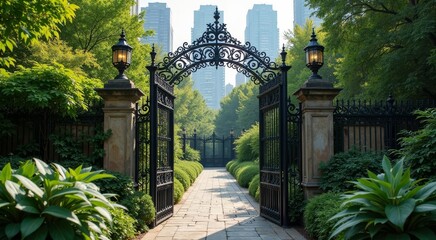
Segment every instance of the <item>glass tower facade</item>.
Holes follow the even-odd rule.
[[[194,84],[194,88],[198,90],[202,95],[206,102],[207,106],[213,109],[220,109],[220,101],[225,95],[225,67],[218,67],[218,70],[214,67],[205,67],[207,68],[200,69],[193,73],[192,72],[192,77]],[[191,40],[194,41],[201,37],[206,30],[208,23],[212,23],[215,21],[213,17],[217,6],[207,5],[201,5],[199,10],[194,11],[194,25],[191,31]],[[222,23],[224,18],[224,13],[220,10],[220,17],[219,22]]]
[[[322,22],[323,21],[315,16],[311,16],[311,14],[316,10],[312,9],[311,9],[307,6],[305,6],[305,0],[293,0],[294,18],[294,26],[297,25],[304,26],[306,22],[307,19],[311,19],[313,22],[315,27],[316,26],[320,26]]]
[[[149,3],[147,7],[141,9],[141,11],[145,11],[144,22],[144,30],[153,30],[155,35],[142,38],[141,41],[142,43],[155,44],[155,46],[159,46],[164,54],[172,52],[173,38],[173,30],[171,24],[171,10],[166,5],[166,3]]]

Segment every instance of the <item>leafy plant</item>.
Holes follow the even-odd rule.
[[[412,168],[412,176],[416,178],[422,178],[435,179],[436,177],[436,155],[436,109],[434,108],[423,111],[419,110],[415,112],[425,125],[423,128],[414,132],[407,131],[403,131],[404,136],[399,139],[401,147],[398,151],[394,151],[405,158],[405,163]]]
[[[331,193],[325,193],[314,197],[310,199],[305,207],[304,212],[304,223],[305,229],[311,237],[315,238],[319,240],[327,240],[332,232],[333,230],[334,222],[328,220],[336,214],[341,211],[341,205],[342,201],[339,193],[329,192]]]
[[[345,200],[343,206],[346,208],[330,219],[337,222],[334,227],[335,229],[330,238],[337,236],[341,232],[345,232],[345,239],[436,239],[435,229],[436,225],[436,182],[429,182],[424,185],[419,185],[420,180],[415,180],[410,177],[410,167],[404,171],[403,166],[403,159],[398,161],[393,167],[386,155],[382,162],[383,173],[377,175],[369,170],[367,178],[361,178],[353,182],[357,190],[343,196]]]
[[[199,151],[192,148],[188,145],[186,145],[184,155],[183,153],[183,157],[185,160],[192,161],[200,161],[200,153]]]
[[[249,185],[248,190],[250,195],[254,197],[255,197],[256,191],[259,186],[260,182],[260,176],[258,172],[252,179]]]
[[[288,213],[289,219],[291,223],[301,223],[303,214],[304,214],[304,209],[306,202],[304,198],[304,192],[302,188],[300,183],[298,183],[296,179],[293,178],[294,183],[290,182],[289,183],[289,196],[288,209]]]
[[[136,229],[141,232],[148,230],[147,225],[153,222],[155,215],[155,208],[151,196],[141,191],[135,191],[133,194],[125,198],[121,203],[128,209],[129,215],[136,219]]]
[[[236,147],[235,146],[238,161],[254,161],[259,158],[259,124],[255,124],[251,126],[251,128],[243,133],[240,138],[239,138],[235,141]]]
[[[174,178],[178,179],[183,186],[184,187],[184,191],[187,191],[188,189],[191,185],[191,183],[189,175],[182,170],[182,169],[176,166],[175,165],[174,172]]]
[[[93,182],[98,179],[114,177],[101,171],[91,171],[91,168],[85,168],[79,167],[67,170],[60,165],[54,163],[52,168],[40,160],[34,158],[34,162],[28,160],[16,170],[12,169],[10,163],[4,166],[0,174],[0,238],[17,239],[97,239],[108,239],[102,230],[112,223],[112,217],[109,210],[121,206],[111,203],[108,199],[113,194],[102,194]]]
[[[380,172],[380,161],[381,155],[376,153],[368,152],[362,152],[356,149],[352,149],[349,151],[336,154],[326,163],[321,162],[320,167],[322,174],[320,186],[322,190],[326,191],[343,192],[353,189],[353,185],[350,181],[366,176],[366,169],[375,172]]]
[[[251,162],[251,164],[244,167],[239,170],[237,176],[236,174],[236,179],[239,185],[245,188],[247,188],[252,179],[258,174],[259,174],[259,165],[256,163]]]
[[[184,189],[183,186],[177,178],[174,178],[174,203],[179,203],[182,198],[184,193]]]
[[[126,213],[125,210],[119,208],[115,208],[110,210],[110,212],[113,218],[113,222],[111,226],[109,226],[108,233],[109,231],[110,239],[113,240],[122,240],[133,239],[136,233],[135,228],[135,226],[136,220]]]

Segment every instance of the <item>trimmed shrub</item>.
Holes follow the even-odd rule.
[[[118,208],[115,208],[110,210],[110,214],[111,213],[113,218],[113,222],[111,226],[109,228],[110,239],[113,240],[121,240],[132,239],[134,238],[136,233],[135,228],[136,220],[129,215],[122,209]]]
[[[236,178],[239,185],[245,188],[246,188],[250,185],[249,184],[255,175],[259,174],[259,167],[257,163],[253,163],[251,164],[246,166],[239,169],[238,173],[237,178]]]
[[[244,162],[245,161],[254,161],[254,160],[259,158],[259,124],[255,123],[257,124],[252,125],[250,129],[243,133],[240,138],[239,138],[235,141],[236,147],[236,152],[238,161]]]
[[[148,230],[147,225],[153,222],[155,215],[155,208],[150,195],[140,191],[135,191],[132,195],[122,200],[121,204],[125,206],[128,210],[129,215],[136,219],[136,230],[142,232]]]
[[[179,203],[183,196],[184,192],[184,188],[183,186],[177,178],[174,178],[174,203]]]
[[[233,160],[229,161],[226,165],[227,166],[225,166],[227,171],[230,172],[230,167],[237,162],[235,161],[237,160]]]
[[[255,195],[255,199],[258,203],[260,199],[260,186],[259,186],[256,191]]]
[[[258,189],[260,182],[260,175],[258,172],[252,179],[250,183],[248,188],[249,192],[250,195],[254,197],[255,197],[257,189]]]
[[[180,161],[174,166],[180,169],[186,173],[189,177],[190,183],[191,186],[193,182],[194,182],[197,177],[197,173],[195,169],[183,161],[184,162]]]
[[[340,193],[330,193],[325,193],[314,197],[309,200],[305,208],[304,213],[304,223],[305,229],[311,237],[320,240],[327,240],[333,231],[333,227],[335,222],[328,220],[340,211],[342,202]]]
[[[187,191],[191,184],[190,178],[189,175],[176,165],[175,164],[174,171],[174,178],[178,179],[183,186],[185,192],[186,191]]]
[[[240,162],[234,169],[234,175],[235,179],[238,179],[239,176],[241,171],[245,169],[245,167],[250,166],[252,166],[256,164],[257,163],[251,162]]]
[[[320,169],[322,173],[320,186],[324,191],[343,192],[353,189],[353,185],[350,181],[366,176],[367,170],[375,172],[381,172],[381,161],[382,155],[380,154],[368,152],[361,152],[355,149],[349,151],[336,154],[326,163],[320,163]]]
[[[241,163],[241,162],[236,160],[234,163],[229,166],[229,170],[228,170],[231,175],[235,177],[235,172],[237,168],[238,168]]]

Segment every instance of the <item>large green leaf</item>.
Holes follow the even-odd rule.
[[[0,173],[0,180],[3,184],[7,181],[5,180],[10,180],[12,175],[12,171],[11,164],[9,163],[7,163],[3,168],[1,172]]]
[[[13,237],[17,235],[19,233],[20,229],[20,224],[18,223],[10,223],[6,225],[5,229],[5,233],[8,238],[9,239],[13,239]]]
[[[64,220],[61,220],[50,223],[49,233],[52,238],[52,239],[61,240],[74,240],[75,236],[74,230],[72,226],[68,223],[69,222]]]
[[[399,204],[401,205],[387,205],[385,209],[385,211],[386,215],[390,222],[391,222],[402,230],[407,219],[413,211],[415,207],[415,200],[413,199],[409,199]]]
[[[35,240],[46,240],[47,238],[48,233],[48,229],[47,224],[42,224],[38,229],[29,236],[28,235],[28,239]]]
[[[35,194],[39,197],[42,198],[44,194],[44,192],[34,183],[29,179],[23,176],[14,174],[13,176],[19,180],[23,185],[25,187],[29,190]]]
[[[410,233],[418,238],[418,239],[423,240],[432,240],[436,239],[436,235],[434,231],[434,230],[431,229],[427,227],[423,227],[425,228],[421,228],[410,231]]]
[[[76,215],[71,211],[68,209],[62,207],[56,206],[48,206],[42,213],[42,214],[46,214],[60,218],[65,219],[78,225],[81,225],[80,221]]]
[[[436,201],[432,201],[416,206],[415,211],[415,212],[420,213],[435,211],[436,211]]]
[[[48,165],[44,162],[36,158],[32,159],[34,160],[37,168],[39,172],[43,175],[47,177],[46,175],[52,175],[53,173],[53,172],[49,166],[50,165]]]
[[[40,217],[34,218],[27,217],[26,219],[25,217],[21,223],[20,228],[23,239],[24,238],[35,232],[43,223],[45,219],[44,217]]]
[[[420,200],[422,201],[426,199],[430,196],[434,194],[436,191],[436,182],[430,182],[428,183],[418,191],[415,197],[416,200]]]
[[[24,190],[20,188],[20,186],[16,183],[9,180],[6,180],[5,186],[7,191],[12,198],[15,199],[19,193],[23,195],[25,194]]]

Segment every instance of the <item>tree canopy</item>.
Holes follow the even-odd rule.
[[[436,90],[435,86],[436,76],[436,7],[434,0],[419,1],[415,0],[382,0],[307,0],[311,8],[318,9],[316,15],[323,19],[323,29],[326,33],[326,45],[334,51],[342,55],[336,68],[336,73],[339,80],[339,86],[344,88],[343,93],[347,96],[358,96],[385,97],[391,92],[397,99],[412,98],[436,98]]]
[[[14,64],[15,60],[11,54],[15,47],[20,43],[28,45],[42,38],[49,39],[58,35],[61,25],[73,20],[78,6],[70,3],[66,0],[2,0],[0,3],[0,66],[4,66],[8,67]]]

